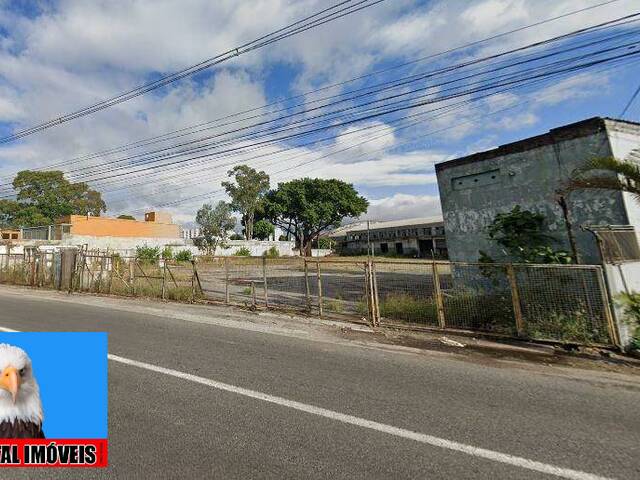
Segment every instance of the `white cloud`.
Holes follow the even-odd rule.
[[[203,122],[267,103],[265,75],[275,65],[286,64],[298,72],[296,88],[303,90],[340,81],[368,72],[378,64],[391,65],[465,44],[491,34],[592,4],[589,0],[542,0],[530,3],[523,0],[485,0],[465,2],[393,0],[235,60],[217,69],[212,80],[185,80],[166,89],[8,145],[0,146],[0,164],[6,174],[20,168],[39,166]],[[0,28],[10,34],[0,37],[0,121],[29,126],[136,86],[159,72],[173,72],[327,6],[321,0],[256,0],[252,2],[194,0],[188,3],[166,0],[87,2],[83,0],[61,0],[57,4],[39,3],[40,14],[30,18],[10,12],[8,2],[0,1]],[[448,158],[452,153],[421,149],[408,152],[397,149],[402,135],[382,122],[374,122],[374,129],[340,138],[334,144],[296,149],[276,156],[265,168],[278,180],[305,175],[340,178],[364,186],[387,187],[390,191],[400,187],[435,184],[433,163]],[[276,153],[283,145],[273,145],[256,152],[173,171],[157,172],[131,182],[148,184],[108,195],[113,201],[127,196],[118,209],[136,209],[215,190],[227,167],[216,166],[222,162],[239,161],[261,152]],[[412,131],[447,129],[439,138],[457,141],[481,130],[494,143],[496,130],[534,125],[540,114],[532,108],[477,125],[464,121],[479,113],[467,107],[416,128]],[[628,13],[634,8],[635,0],[624,0],[614,4],[506,37],[472,52],[465,52],[465,57],[519,45]],[[584,75],[560,82],[539,93],[540,103],[550,106],[566,100],[595,95],[607,84],[605,78]],[[503,94],[489,100],[479,108],[497,109],[516,105],[525,95]],[[402,209],[411,210],[407,198],[395,195],[389,197]],[[172,209],[180,219],[193,209],[193,203]],[[434,60],[414,65],[416,71],[434,68],[439,64]],[[334,152],[371,138],[376,131],[379,138],[340,153]],[[439,59],[449,62],[461,58],[459,54]],[[320,159],[305,166],[295,166],[307,159]],[[425,206],[428,197],[417,197]],[[349,127],[350,132],[365,125]]]
[[[375,199],[371,199],[369,208],[367,214],[361,218],[365,219],[380,220],[401,219],[436,216],[441,214],[441,207],[439,197],[430,195],[418,195],[402,194],[398,193],[389,197]]]
[[[570,100],[580,99],[602,94],[602,92],[609,88],[609,75],[600,73],[583,73],[578,75],[558,81],[558,82],[539,91],[532,95],[540,105],[555,105]]]

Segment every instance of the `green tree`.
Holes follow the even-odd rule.
[[[275,232],[275,228],[273,224],[266,220],[262,219],[257,221],[254,225],[253,238],[261,240],[268,240]]]
[[[228,232],[235,227],[236,220],[232,215],[232,209],[230,204],[221,200],[214,207],[210,204],[204,204],[198,211],[196,217],[196,222],[200,225],[201,231],[201,237],[195,242],[199,249],[205,251],[207,255],[215,255],[216,248],[220,245],[224,245],[228,237]]]
[[[13,185],[18,203],[23,206],[34,206],[42,217],[48,220],[45,223],[52,223],[56,219],[64,215],[77,214],[84,215],[89,214],[98,216],[107,209],[99,191],[90,189],[85,182],[73,183],[69,182],[61,171],[33,171],[25,170],[18,173],[13,181]]]
[[[357,217],[367,211],[368,201],[355,190],[352,185],[336,179],[320,179],[302,178],[279,184],[277,189],[269,191],[265,197],[265,211],[272,223],[290,233],[294,237],[302,255],[310,256],[312,244],[321,233],[332,227],[337,227],[345,217]]]
[[[258,171],[246,165],[239,165],[228,171],[228,176],[234,178],[235,182],[231,181],[222,182],[222,185],[231,199],[231,205],[233,209],[241,214],[241,220],[244,227],[244,231],[245,239],[249,240],[253,238],[254,219],[256,210],[262,198],[269,188],[269,176],[263,171]]]
[[[526,263],[571,263],[572,259],[569,253],[561,250],[556,251],[550,245],[557,241],[546,232],[544,215],[527,210],[523,210],[517,204],[510,212],[497,214],[492,222],[487,228],[488,237],[497,243],[503,250],[506,256],[516,261]],[[486,252],[480,251],[480,262],[488,264],[495,262]]]
[[[0,228],[11,228],[17,226],[15,220],[22,207],[19,203],[13,200],[0,200]],[[27,226],[34,226],[32,225],[24,225]]]
[[[134,216],[125,214],[123,214],[116,217],[119,219],[132,220],[136,220]]]

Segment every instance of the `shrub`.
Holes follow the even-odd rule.
[[[163,260],[171,260],[173,257],[173,253],[171,247],[167,246],[165,246],[161,253],[161,256]]]
[[[552,338],[555,340],[585,343],[602,343],[606,342],[607,335],[600,332],[593,326],[588,314],[580,309],[569,313],[563,312],[550,312],[526,323],[527,333],[530,337],[539,339]]]
[[[244,238],[241,234],[235,233],[228,238],[231,240],[243,240]]]
[[[618,302],[622,304],[627,323],[631,326],[632,332],[631,348],[635,350],[640,350],[640,293],[634,292],[630,293],[622,293],[618,298]]]
[[[136,246],[136,256],[138,260],[147,263],[154,263],[158,261],[160,257],[160,251],[159,247],[150,247],[146,245],[142,246]]]
[[[179,262],[187,262],[192,260],[192,252],[189,250],[184,250],[178,251],[175,256],[175,260]]]
[[[279,252],[277,248],[278,247],[273,246],[267,250],[264,251],[263,256],[271,258],[279,257]]]
[[[124,269],[124,262],[120,254],[116,253],[115,253],[111,255],[112,261],[112,266],[113,270],[119,273],[121,273]]]
[[[241,256],[246,257],[251,256],[251,254],[250,250],[246,247],[241,247],[233,254],[236,256]]]

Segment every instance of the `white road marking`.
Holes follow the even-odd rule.
[[[563,478],[575,480],[611,480],[609,478],[585,472],[556,466],[512,455],[473,446],[381,423],[280,397],[175,370],[115,355],[109,353],[108,360],[189,381],[224,391],[282,406],[348,424],[377,431],[402,438],[416,441],[425,444],[517,467]],[[19,332],[12,329],[0,327],[0,331],[9,332]]]

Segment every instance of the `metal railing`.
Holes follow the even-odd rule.
[[[432,261],[332,258],[328,259],[291,257],[228,257],[200,258],[189,262],[161,261],[145,262],[138,258],[115,255],[95,255],[72,251],[63,251],[55,254],[0,255],[0,282],[73,291],[152,297],[184,301],[203,300],[258,309],[271,308],[289,310],[322,317],[340,317],[379,325],[468,330],[516,337],[595,345],[618,345],[618,334],[612,319],[601,267],[575,265],[490,264]]]

